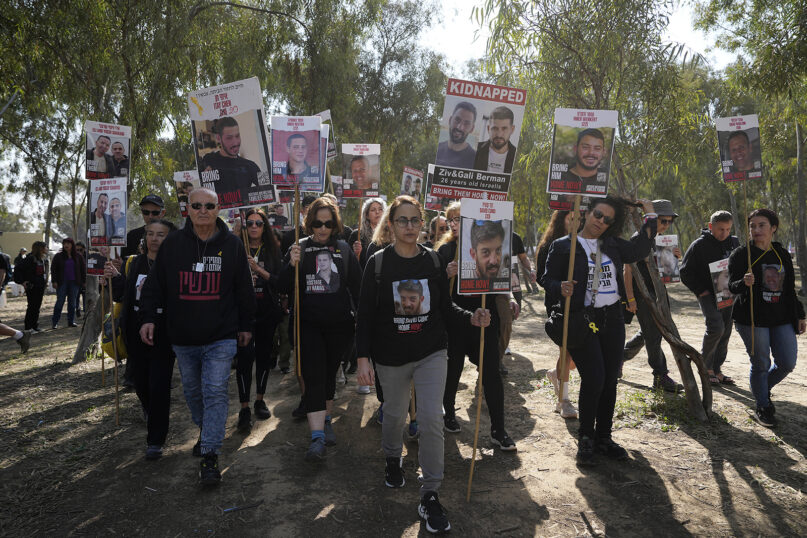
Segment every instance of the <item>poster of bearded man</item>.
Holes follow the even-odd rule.
[[[716,119],[716,124],[722,173],[725,182],[743,181],[747,179],[758,179],[762,178],[761,148],[758,115],[750,115]]]
[[[513,202],[509,201],[480,200],[475,199],[462,199],[460,213],[459,279],[459,294],[509,293],[511,286],[510,274],[511,270]]]
[[[547,193],[588,195],[594,197],[603,197],[607,196],[611,162],[618,119],[618,112],[609,110],[588,110],[557,108],[555,112],[552,148],[547,186]]]

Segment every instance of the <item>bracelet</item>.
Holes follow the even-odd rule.
[[[627,302],[630,303],[630,302],[634,302],[636,301],[635,297],[631,297],[633,298],[629,298]]]

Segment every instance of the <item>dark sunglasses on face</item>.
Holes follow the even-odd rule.
[[[616,220],[612,217],[604,215],[601,210],[595,208],[592,212],[593,217],[596,219],[602,219],[603,223],[610,226]]]
[[[659,223],[664,224],[671,224],[673,221],[673,219],[669,218],[667,219],[659,219]]]
[[[247,220],[246,222],[248,227],[256,227],[260,228],[264,226],[264,222],[261,220]]]
[[[195,202],[191,204],[190,203],[190,207],[195,210],[201,210],[202,208],[203,207],[209,211],[215,210],[214,209],[218,206],[216,205],[218,204],[209,202],[203,204],[199,202]]]
[[[315,229],[323,227],[323,226],[329,229],[333,229],[335,225],[333,221],[325,221],[315,220],[312,224],[312,228],[316,228]]]
[[[159,216],[162,210],[147,210],[143,209],[142,212],[143,216],[150,216],[148,215],[155,216]]]

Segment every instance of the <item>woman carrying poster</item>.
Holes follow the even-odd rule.
[[[500,368],[500,360],[498,348],[499,318],[495,308],[491,308],[491,324],[485,328],[482,383],[491,423],[491,442],[503,451],[514,451],[517,447],[504,429],[504,391]],[[448,366],[443,404],[445,409],[444,429],[452,433],[458,433],[461,429],[455,415],[455,399],[466,355],[470,358],[472,363],[478,366],[479,352],[479,331],[466,321],[449,320],[448,343]],[[448,277],[458,277],[458,264],[456,260],[457,241],[460,231],[460,202],[453,202],[447,207],[446,214],[450,230],[436,247],[446,267]],[[458,305],[466,310],[475,311],[481,307],[481,295],[458,295],[458,282],[450,291],[452,300]]]
[[[170,221],[162,219],[145,225],[145,241],[146,253],[129,259],[121,274],[112,262],[105,262],[104,275],[112,279],[112,293],[114,301],[123,302],[121,325],[129,362],[133,368],[135,389],[147,420],[147,429],[145,459],[158,460],[162,455],[162,448],[166,440],[169,425],[171,380],[175,359],[169,340],[164,316],[159,312],[153,346],[145,345],[139,335],[140,323],[140,305],[141,291],[163,241],[176,228]]]
[[[244,214],[248,240],[244,246],[247,251],[257,302],[255,326],[252,332],[254,336],[246,347],[239,347],[236,354],[237,364],[237,383],[241,408],[238,421],[238,430],[247,434],[251,429],[251,413],[249,408],[253,363],[255,367],[256,395],[254,406],[256,418],[263,420],[270,418],[271,414],[264,401],[264,397],[271,363],[271,352],[275,331],[283,316],[277,285],[281,266],[279,242],[269,224],[267,216],[261,209],[251,208]]]
[[[640,200],[645,213],[645,223],[637,234],[629,240],[620,239],[620,235],[627,213],[624,202],[615,198],[595,198],[585,216],[583,227],[577,237],[576,254],[572,281],[567,280],[572,238],[565,236],[553,242],[548,254],[543,282],[547,295],[547,303],[562,310],[564,297],[571,297],[571,312],[586,310],[591,322],[589,336],[581,334],[569,335],[573,338],[587,338],[587,343],[573,356],[581,378],[579,398],[579,438],[577,461],[579,465],[595,464],[595,451],[614,459],[626,459],[628,455],[626,450],[612,440],[611,434],[618,376],[622,361],[625,333],[622,302],[626,296],[623,278],[623,265],[646,258],[650,252],[656,232],[657,218],[650,201]]]
[[[752,242],[750,256],[752,269],[748,268],[748,246],[744,245],[733,251],[729,258],[729,288],[736,297],[733,313],[735,325],[748,351],[751,363],[750,378],[750,387],[757,404],[753,417],[763,426],[772,427],[777,425],[774,405],[771,399],[771,390],[794,369],[798,352],[796,335],[805,333],[807,326],[804,308],[795,293],[795,273],[789,253],[779,242],[772,241],[779,225],[779,219],[775,212],[765,208],[752,211],[747,219]],[[752,324],[753,328],[753,350],[752,345]],[[753,311],[750,303],[753,298]]]
[[[305,384],[303,399],[311,435],[311,442],[305,456],[307,461],[323,461],[326,455],[326,446],[336,445],[336,437],[331,423],[336,373],[341,360],[352,343],[354,332],[354,298],[359,297],[361,281],[361,268],[351,249],[345,241],[339,239],[343,230],[338,208],[327,198],[317,198],[310,206],[305,218],[304,231],[309,236],[301,240],[299,245],[292,245],[286,255],[280,277],[280,288],[293,296],[295,266],[300,268],[300,304],[294,307],[299,308],[300,332],[297,338],[300,343],[302,377]],[[339,288],[330,285],[338,278]],[[328,264],[329,269],[323,273],[323,264]]]
[[[444,267],[434,252],[418,245],[417,239],[424,220],[420,203],[410,196],[399,196],[394,200],[381,223],[394,237],[394,242],[369,259],[362,281],[357,330],[358,382],[369,385],[374,382],[374,369],[368,360],[371,356],[385,392],[384,419],[382,426],[382,447],[386,457],[385,484],[391,488],[403,488],[405,481],[402,466],[402,435],[410,400],[410,384],[414,382],[419,430],[418,462],[422,470],[419,511],[430,533],[449,531],[451,527],[437,494],[443,478],[444,441],[442,417],[442,401],[447,369],[447,322],[484,327],[490,323],[490,313],[479,308],[472,313],[451,303]],[[383,258],[380,274],[376,276],[376,266]]]

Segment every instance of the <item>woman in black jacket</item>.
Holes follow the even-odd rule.
[[[256,320],[252,338],[246,347],[239,347],[237,354],[237,382],[241,406],[238,422],[238,429],[243,432],[249,432],[251,428],[251,415],[249,407],[253,362],[255,366],[256,387],[255,416],[260,419],[269,419],[271,414],[264,401],[264,396],[271,364],[271,352],[275,331],[282,318],[282,312],[277,287],[281,264],[279,243],[269,224],[267,216],[261,209],[251,208],[245,214],[248,258],[257,300]]]
[[[35,332],[40,332],[39,325],[39,315],[47,282],[46,267],[48,249],[44,241],[37,241],[33,243],[31,253],[19,264],[15,268],[14,278],[16,283],[23,285],[26,294],[27,304],[24,325],[25,330],[31,330]]]
[[[773,237],[778,228],[779,220],[775,212],[768,209],[757,209],[750,213],[748,220],[752,243],[750,247],[751,270],[748,265],[748,244],[733,251],[729,258],[729,290],[737,296],[733,312],[736,328],[746,347],[751,361],[750,380],[751,391],[756,401],[755,419],[764,426],[776,426],[775,408],[770,397],[772,388],[784,379],[795,367],[797,356],[797,343],[796,334],[803,334],[807,326],[804,309],[795,292],[795,273],[789,253],[780,243],[773,241]],[[751,312],[751,300],[753,300],[753,319]],[[752,323],[754,324],[752,348]]]
[[[292,245],[285,257],[279,287],[293,297],[295,267],[299,266],[300,302],[293,307],[299,309],[300,333],[295,336],[301,351],[301,367],[305,388],[303,398],[311,434],[311,442],[306,454],[307,461],[322,461],[326,454],[326,445],[335,445],[336,439],[331,422],[336,372],[342,358],[351,344],[354,332],[354,299],[359,296],[361,281],[361,269],[351,247],[341,237],[342,225],[338,209],[332,201],[326,198],[317,198],[308,209],[303,229],[309,236],[301,240],[299,245]]]
[[[591,331],[584,346],[574,353],[575,362],[581,378],[579,398],[579,440],[577,458],[578,464],[584,465],[593,463],[596,450],[614,459],[627,459],[627,451],[612,440],[611,433],[618,374],[622,360],[625,332],[621,301],[624,297],[623,266],[644,258],[649,255],[656,230],[656,217],[651,201],[641,200],[645,213],[645,222],[638,234],[629,241],[619,238],[626,215],[625,203],[612,197],[595,199],[586,213],[583,226],[577,237],[575,265],[571,282],[567,280],[572,238],[566,236],[553,242],[550,248],[542,281],[547,293],[547,303],[562,310],[564,297],[571,297],[571,311],[579,311],[588,307]],[[574,339],[587,338],[575,333]]]
[[[417,244],[423,218],[421,206],[413,197],[403,195],[396,198],[387,211],[381,223],[394,237],[393,243],[369,258],[362,281],[357,330],[358,382],[370,385],[374,380],[374,368],[368,363],[371,356],[385,391],[384,418],[382,425],[382,445],[386,459],[385,484],[392,488],[403,487],[405,482],[402,469],[402,433],[410,401],[410,383],[414,383],[420,434],[418,456],[422,472],[419,513],[426,521],[427,530],[432,533],[450,531],[450,525],[436,494],[443,477],[444,439],[442,417],[442,400],[447,369],[447,321],[452,320],[458,325],[488,326],[490,319],[489,312],[480,308],[472,313],[453,304],[450,298],[444,266],[437,254]]]
[[[67,298],[68,308],[68,327],[77,327],[74,321],[78,294],[85,281],[86,273],[85,259],[77,253],[74,240],[68,237],[62,241],[62,250],[54,256],[51,266],[51,280],[57,291],[57,298],[54,308],[52,319],[52,327],[56,329],[61,315],[65,300]]]
[[[175,359],[175,355],[170,344],[163,315],[158,310],[153,347],[144,344],[139,334],[141,324],[140,311],[141,292],[162,243],[175,227],[170,221],[162,219],[146,224],[144,238],[147,253],[128,258],[123,274],[108,260],[104,267],[105,277],[112,277],[112,294],[115,301],[124,303],[121,324],[129,362],[132,366],[136,393],[141,403],[147,422],[147,436],[146,459],[153,460],[160,458],[168,432],[170,408],[170,387]]]

